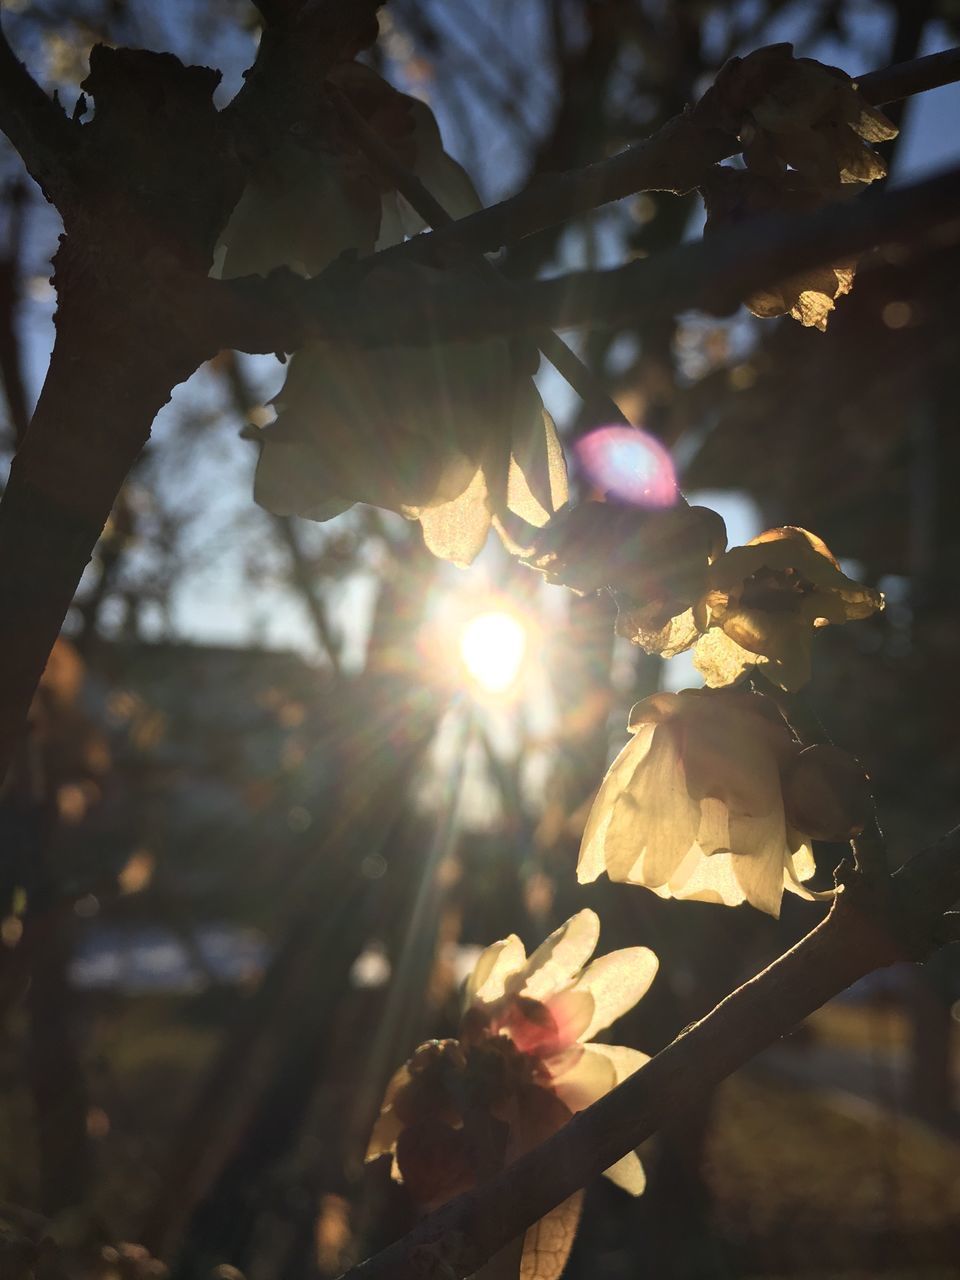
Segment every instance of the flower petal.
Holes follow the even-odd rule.
[[[657,972],[659,962],[655,954],[647,947],[632,947],[615,951],[593,961],[583,972],[573,988],[574,992],[587,992],[593,997],[593,1013],[588,1025],[579,1036],[580,1041],[587,1042],[634,1006],[648,990]]]
[[[546,410],[541,408],[533,425],[522,433],[515,428],[507,482],[507,507],[529,524],[539,527],[545,525],[551,517],[569,498],[565,460],[553,420]]]
[[[780,913],[783,888],[784,862],[782,853],[772,849],[767,852],[749,855],[735,853],[731,854],[734,873],[747,901],[756,908],[778,918]]]
[[[556,1207],[526,1232],[518,1280],[558,1280],[565,1266],[574,1241],[581,1213],[583,1194],[582,1190]]]
[[[700,901],[737,907],[746,900],[744,891],[736,877],[733,867],[733,855],[728,852],[717,852],[707,858],[696,846],[690,853],[669,883],[654,890],[661,897],[692,901]]]
[[[642,883],[652,886],[666,883],[685,857],[696,838],[700,823],[699,797],[695,799],[690,792],[687,771],[671,724],[655,727],[650,751],[624,799],[630,807],[634,844],[643,854],[630,875],[640,875]]]
[[[595,1051],[599,1046],[584,1046],[584,1052],[573,1059],[573,1065],[565,1069],[553,1079],[553,1089],[559,1099],[574,1113],[583,1110],[612,1090],[617,1084],[617,1068],[606,1055]],[[545,1064],[550,1070],[550,1061]]]
[[[640,1196],[645,1189],[646,1181],[644,1169],[635,1151],[631,1151],[612,1166],[605,1171],[604,1176],[632,1196]]]
[[[464,1005],[468,1007],[477,1002],[488,1004],[500,999],[504,994],[507,980],[524,968],[526,961],[526,954],[521,939],[512,933],[505,939],[492,944],[481,953],[466,983]]]
[[[836,889],[817,891],[808,889],[803,882],[812,877],[816,869],[812,852],[808,844],[801,843],[802,837],[788,828],[788,839],[792,845],[799,844],[795,851],[787,857],[784,868],[784,888],[798,896],[810,901],[828,901],[836,897]]]
[[[650,1056],[638,1050],[626,1046],[612,1045],[601,1043],[593,1043],[588,1046],[589,1052],[599,1054],[608,1059],[613,1066],[616,1076],[617,1086],[651,1060]]]
[[[482,549],[490,529],[492,520],[483,468],[477,470],[468,487],[456,498],[440,505],[422,509],[419,514],[425,545],[438,558],[446,559],[462,567],[470,565]]]
[[[374,1125],[364,1158],[365,1162],[369,1162],[395,1150],[397,1140],[401,1131],[404,1126],[392,1107],[387,1107],[379,1115]]]
[[[756,655],[749,653],[717,627],[710,630],[700,637],[694,648],[693,658],[695,667],[703,676],[708,688],[718,688],[730,685],[739,680],[757,661]]]
[[[630,829],[629,812],[620,810],[620,800],[642,765],[652,743],[653,725],[641,725],[634,737],[627,743],[611,765],[594,800],[583,835],[578,863],[578,879],[582,884],[594,880],[606,869],[613,880],[624,878],[640,852]],[[624,833],[624,822],[629,829]]]
[[[596,912],[585,908],[572,917],[546,939],[530,958],[522,971],[510,985],[519,994],[543,1001],[560,991],[576,975],[593,953],[599,938],[600,924]]]

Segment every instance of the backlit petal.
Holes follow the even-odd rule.
[[[573,1065],[553,1080],[553,1087],[556,1094],[571,1112],[575,1113],[584,1109],[612,1090],[617,1085],[617,1071],[613,1062],[603,1054],[595,1051],[595,1045],[584,1046],[584,1052],[576,1058]]]
[[[491,1003],[503,997],[507,979],[522,970],[526,962],[526,954],[521,939],[512,934],[505,939],[492,944],[482,952],[467,982],[465,992],[465,1004],[468,1008],[473,1002]]]
[[[639,1196],[645,1190],[646,1180],[643,1167],[635,1151],[631,1151],[615,1164],[606,1170],[604,1175],[612,1182],[632,1196]]]
[[[612,1045],[601,1043],[593,1043],[588,1046],[590,1053],[603,1055],[613,1065],[617,1086],[651,1060],[650,1056],[638,1050],[626,1046]]]
[[[579,1037],[583,1041],[588,1041],[634,1006],[648,990],[657,972],[659,960],[650,949],[643,947],[633,947],[615,951],[592,961],[574,985],[574,992],[589,992],[594,1002],[592,1018]]]
[[[516,980],[516,991],[537,1000],[543,1000],[559,991],[577,974],[593,953],[599,937],[599,919],[594,911],[586,908],[572,917],[546,939],[530,958]]]
[[[463,567],[470,565],[482,549],[490,529],[492,518],[488,500],[486,481],[482,469],[478,469],[467,489],[452,501],[422,510],[419,517],[426,546],[435,555]]]

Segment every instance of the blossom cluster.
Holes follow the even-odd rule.
[[[423,1044],[392,1077],[366,1153],[368,1161],[391,1154],[394,1178],[405,1183],[414,1199],[422,1208],[433,1208],[490,1176],[556,1132],[575,1113],[590,1105],[644,1065],[648,1056],[630,1047],[595,1042],[595,1037],[636,1004],[656,977],[658,958],[646,947],[630,947],[590,960],[599,939],[599,918],[588,908],[570,918],[529,957],[516,934],[491,945],[480,956],[466,985],[460,1037]],[[572,1212],[568,1201],[529,1232],[526,1247],[532,1254],[543,1231],[567,1242],[565,1250],[551,1249],[551,1274],[561,1271],[573,1232],[562,1228]],[[646,1180],[636,1152],[631,1152],[606,1171],[610,1180],[631,1194],[641,1194]],[[541,1265],[537,1270],[539,1280],[548,1280]]]

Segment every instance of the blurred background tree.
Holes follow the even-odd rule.
[[[407,1225],[412,1210],[380,1168],[362,1169],[362,1150],[388,1074],[424,1036],[453,1032],[457,986],[479,946],[516,930],[529,944],[585,902],[601,910],[606,948],[648,942],[662,957],[661,979],[618,1038],[653,1052],[807,926],[811,908],[791,903],[781,921],[669,902],[606,884],[578,891],[572,874],[583,817],[634,700],[686,676],[612,639],[613,603],[547,588],[492,544],[466,575],[425,554],[416,525],[361,507],[323,526],[269,515],[249,502],[254,453],[239,429],[266,421],[284,373],[276,361],[223,355],[178,389],[127,485],[86,575],[34,714],[32,745],[3,794],[2,962],[5,1197],[50,1214],[63,1237],[94,1258],[108,1240],[141,1239],[184,1280],[230,1263],[254,1280],[332,1275]],[[579,352],[628,415],[671,448],[687,493],[709,492],[740,541],[775,523],[810,526],[889,599],[885,614],[855,629],[831,628],[819,653],[814,698],[836,741],[862,758],[874,780],[895,854],[951,824],[960,764],[955,728],[958,535],[954,518],[958,254],[947,248],[922,262],[890,254],[839,307],[828,338],[793,324],[686,316],[582,337]],[[957,967],[948,954],[833,1007],[807,1030],[657,1140],[648,1195],[634,1204],[606,1186],[593,1189],[569,1275],[656,1277],[794,1273],[809,1265],[812,1230],[825,1266],[947,1268],[960,1256],[955,1050]],[[728,56],[779,40],[854,73],[956,43],[955,4],[861,0],[717,4],[615,0],[391,0],[369,59],[394,85],[431,103],[446,141],[490,204],[539,173],[579,166],[636,141],[695,99]],[[162,49],[224,69],[223,101],[236,90],[259,37],[255,11],[246,3],[18,3],[6,5],[10,39],[43,84],[73,103],[94,41]],[[60,226],[5,144],[0,152],[0,363],[4,462],[25,430],[51,342],[52,293],[45,279]],[[700,231],[700,201],[645,193],[521,242],[501,263],[514,279],[656,253]],[[511,698],[492,698],[462,664],[459,635],[470,617],[493,609],[519,618],[531,652]],[[957,156],[955,85],[906,103],[888,157],[894,182]],[[547,367],[538,381],[568,443],[598,423]]]

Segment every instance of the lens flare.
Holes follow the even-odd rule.
[[[503,611],[491,611],[476,615],[464,627],[460,640],[460,652],[466,670],[479,687],[489,694],[503,694],[513,685],[519,674],[527,648],[526,628],[515,616]]]
[[[578,461],[588,481],[608,499],[644,508],[658,509],[673,506],[678,496],[677,480],[672,458],[662,443],[642,429],[614,425],[598,428],[585,436],[574,446]]]

